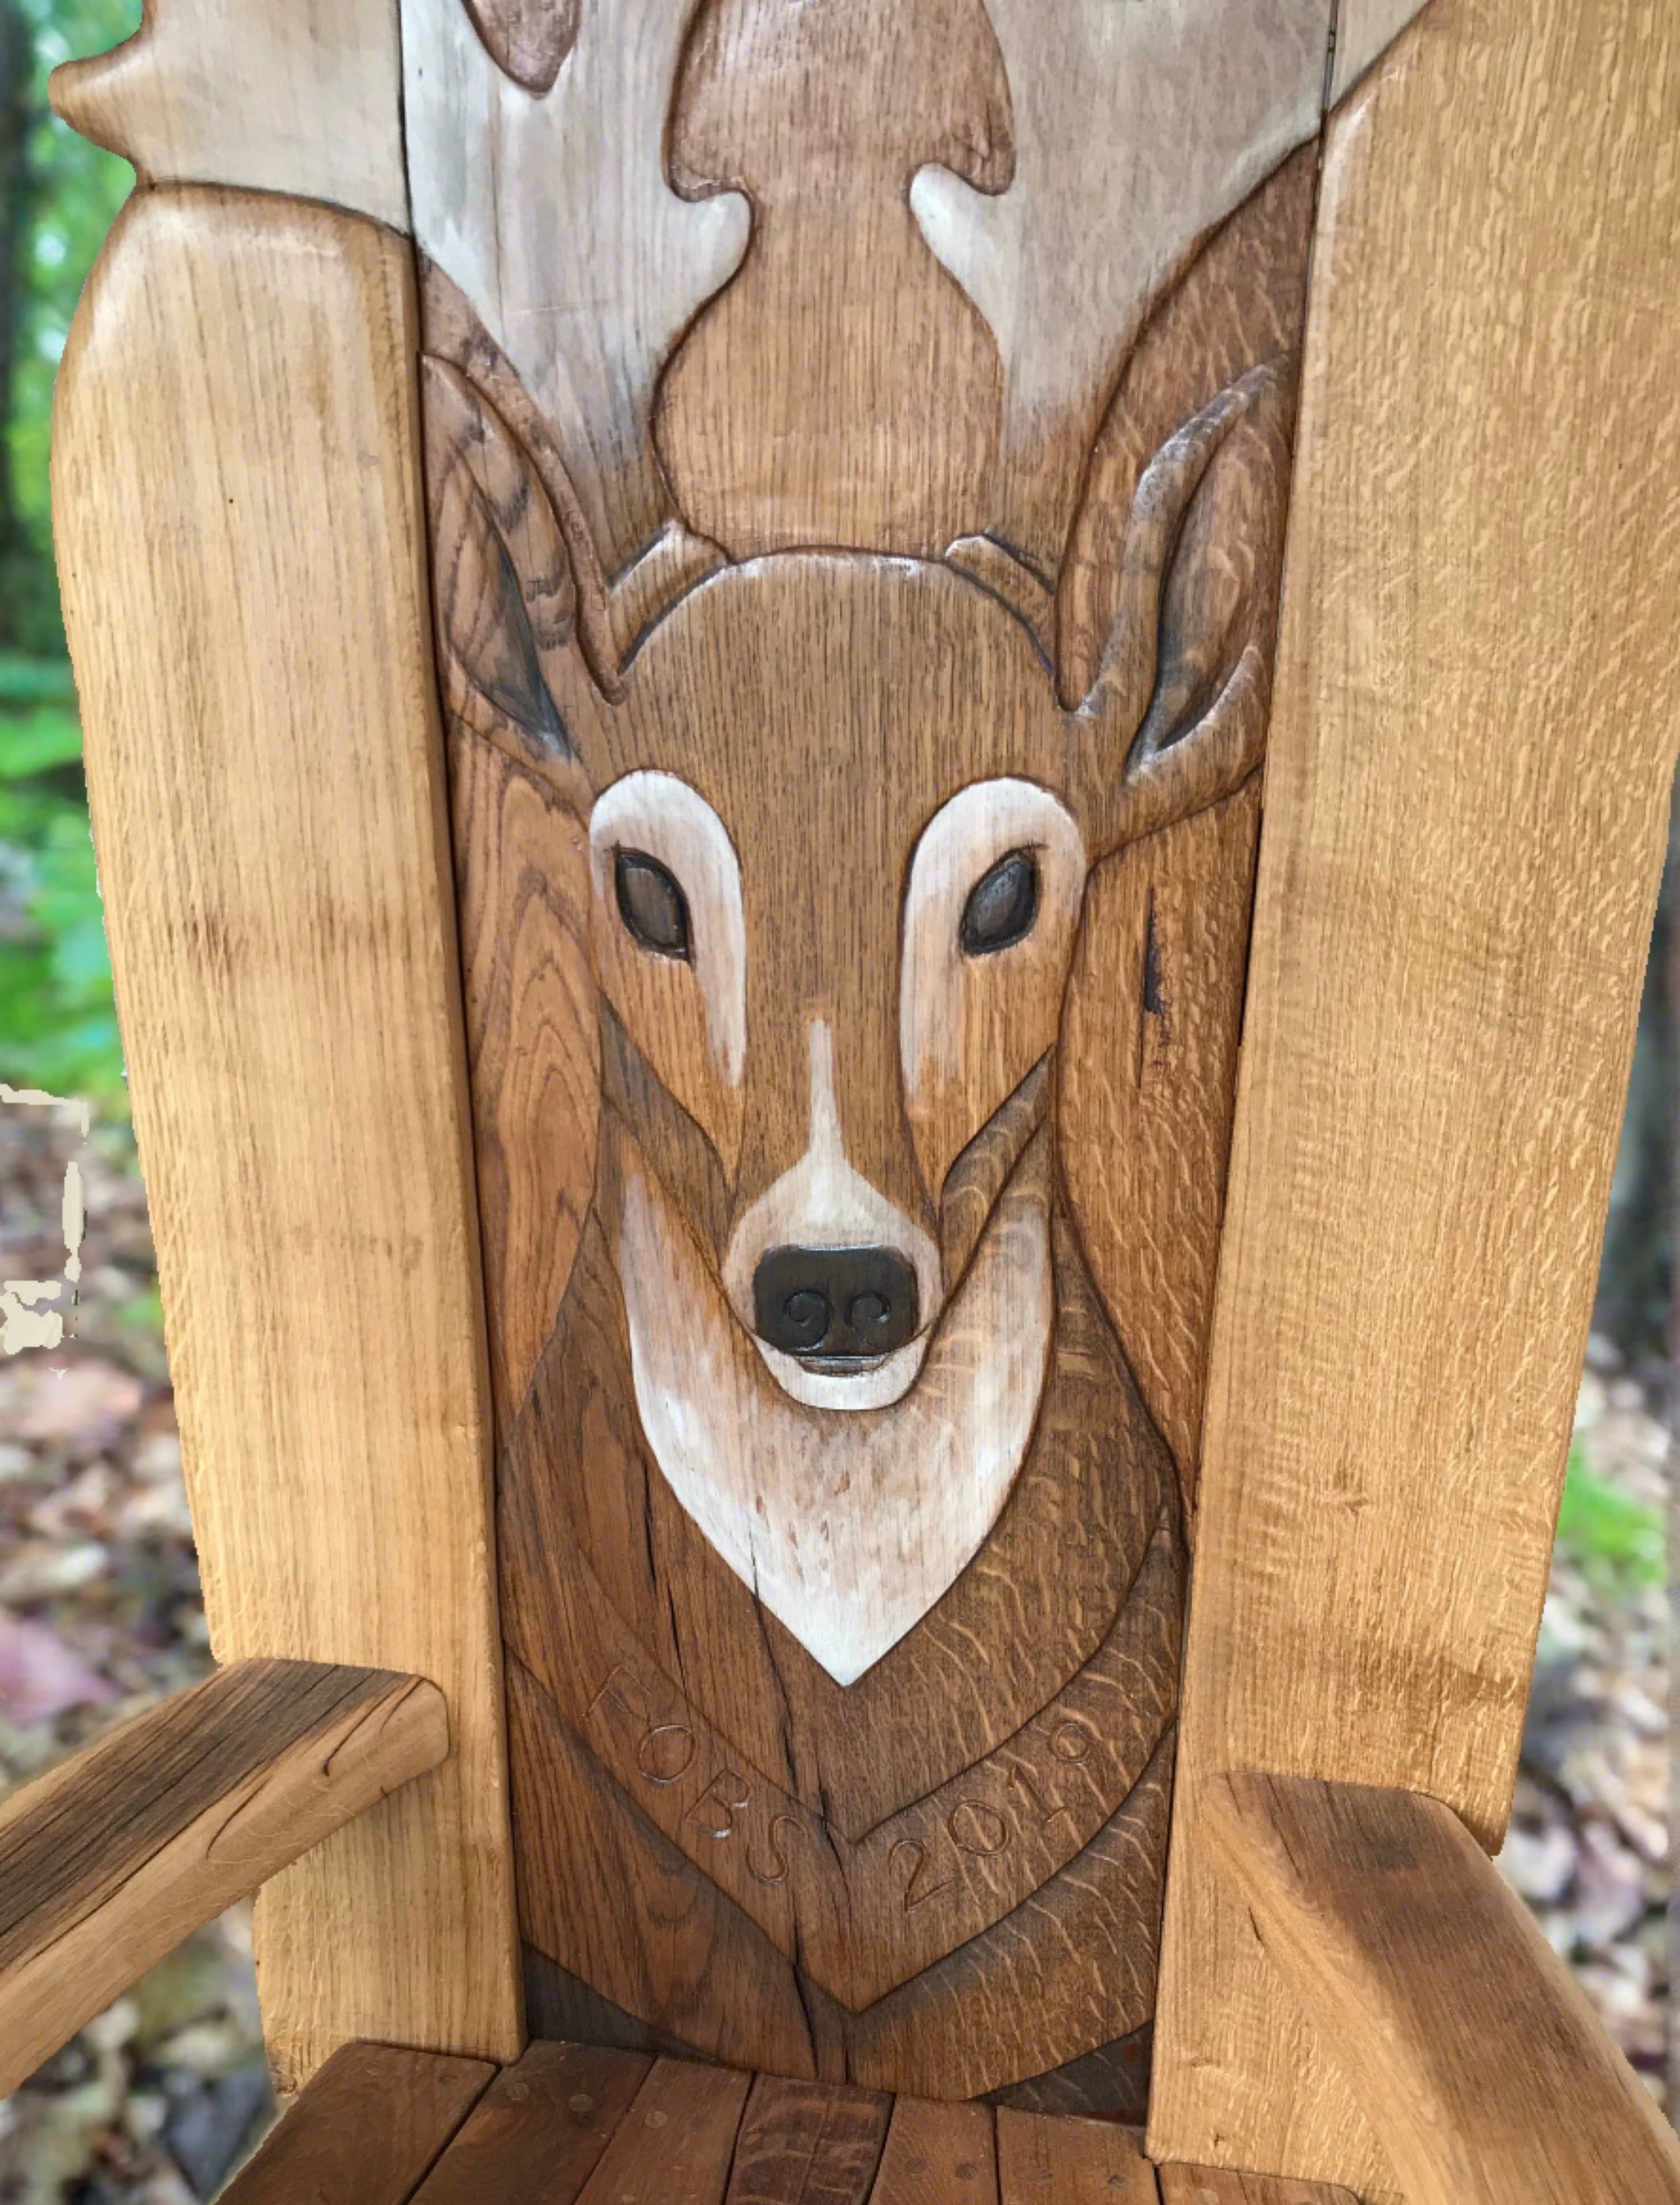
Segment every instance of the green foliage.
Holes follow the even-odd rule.
[[[1558,1529],[1558,1552],[1607,1593],[1624,1599],[1663,1583],[1665,1570],[1664,1525],[1658,1513],[1597,1477],[1588,1467],[1578,1444],[1571,1447]]]
[[[86,273],[133,180],[127,164],[77,139],[47,111],[45,75],[59,60],[105,50],[138,27],[139,0],[17,0],[33,30],[36,67],[29,153],[29,239],[21,259],[24,289],[10,417],[3,425],[22,536],[0,562],[0,614],[14,648],[0,651],[0,1079],[92,1098],[107,1118],[126,1116],[127,1102],[80,764],[80,732],[60,623],[49,540],[48,463],[52,383]]]
[[[98,53],[120,42],[139,26],[139,0],[15,0],[33,32],[36,69],[27,160],[30,176],[29,234],[21,267],[23,291],[10,419],[4,425],[15,504],[25,536],[0,569],[0,620],[9,639],[30,652],[62,657],[63,642],[50,555],[48,475],[52,386],[80,289],[104,236],[133,184],[133,172],[127,163],[84,141],[51,115],[46,103],[46,79],[52,67],[71,56]]]

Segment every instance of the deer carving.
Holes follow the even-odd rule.
[[[472,1013],[475,933],[508,942],[514,872],[549,912],[555,964],[592,998],[591,1053],[543,1148],[528,1068],[533,1009],[508,1008],[475,1102],[535,1254],[499,1276],[500,1536],[527,1940],[573,1984],[713,2051],[967,2095],[1087,2053],[1148,2019],[1162,1866],[1184,1554],[1180,1474],[1135,1382],[1123,1308],[1094,1279],[1060,1144],[1065,1012],[1094,880],[1108,863],[1232,805],[1252,784],[1265,746],[1312,187],[1310,148],[1326,51],[1303,6],[1273,38],[1235,0],[1196,16],[1202,45],[1240,33],[1267,48],[1244,122],[1224,110],[1176,231],[1158,178],[1143,204],[1157,230],[1061,361],[1037,327],[990,328],[947,272],[999,270],[959,235],[965,199],[1006,207],[1020,116],[1032,189],[1050,189],[1054,152],[1013,15],[956,0],[924,10],[706,0],[672,65],[668,155],[715,264],[711,306],[677,283],[660,385],[591,396],[564,360],[564,320],[496,311],[478,182],[427,223],[423,387],[440,668],[452,733]],[[787,130],[816,130],[844,190],[840,82],[870,139],[868,186],[887,246],[829,256],[836,293],[781,227],[717,300],[742,185],[795,173]],[[1055,1905],[1069,1946],[1093,1908],[1125,1926],[1101,1994],[1072,1990],[1006,2056],[964,2049],[957,2001],[1026,1903]],[[864,363],[858,418],[836,418],[834,361],[812,362],[819,403],[732,389],[731,360],[773,360],[783,324],[878,347],[864,286],[930,287],[956,388],[918,387],[916,360]],[[650,1896],[638,1962],[590,1946],[562,1897],[603,1851],[725,1910],[681,1963]],[[516,116],[498,147],[563,133],[567,80],[609,23],[586,6],[551,91],[516,84],[458,0],[413,0],[453,69]],[[1112,36],[1068,0],[1116,80],[1172,53],[1163,17]],[[945,105],[925,146],[913,128],[917,25],[935,24]],[[515,801],[542,824],[520,865],[486,856]],[[535,206],[502,222],[516,240],[542,229],[544,166],[507,175]],[[642,0],[644,64],[681,13]],[[942,461],[917,473],[893,456],[945,435]],[[999,372],[1030,356],[1034,383],[1004,395]],[[1173,111],[1197,128],[1193,69]],[[730,148],[774,129],[775,158]],[[1112,259],[1112,209],[1089,237]]]

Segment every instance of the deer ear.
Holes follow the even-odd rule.
[[[589,781],[555,696],[565,692],[564,662],[575,647],[577,591],[567,546],[544,488],[530,458],[489,401],[453,366],[427,357],[422,363],[426,459],[432,544],[434,612],[445,709],[470,730],[537,767],[580,811],[588,810]]]
[[[1108,850],[1218,801],[1240,786],[1260,761],[1266,730],[1288,478],[1293,389],[1285,368],[1273,363],[1251,369],[1172,437],[1142,472],[1120,544],[1114,615],[1095,681],[1075,716],[1086,726],[1083,780],[1093,849]]]

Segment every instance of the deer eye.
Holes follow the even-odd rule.
[[[995,953],[1023,939],[1031,930],[1038,912],[1040,880],[1037,861],[1030,851],[1018,850],[1004,856],[971,891],[962,917],[959,938],[965,954],[977,956]]]
[[[640,947],[657,954],[686,961],[691,956],[691,933],[687,900],[677,880],[662,864],[644,853],[620,848],[615,852],[614,875],[618,910],[626,929]]]

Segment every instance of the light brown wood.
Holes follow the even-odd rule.
[[[247,2164],[221,2194],[221,2205],[403,2205],[488,2085],[496,2070],[483,2062],[374,2044],[345,2045],[326,2065]]]
[[[657,2059],[581,2195],[579,2205],[721,2205],[752,2078],[745,2073],[680,2060]]]
[[[1162,2205],[1360,2205],[1351,2192],[1339,2187],[1210,2167],[1170,2164],[1158,2169]]]
[[[1244,1773],[1208,1782],[1204,1829],[1218,1870],[1253,1916],[1266,1952],[1315,2022],[1397,2171],[1409,2205],[1612,2205],[1680,2199],[1680,2143],[1532,1916],[1449,1809],[1416,1793]]]
[[[1113,2123],[1050,2117],[1000,2107],[996,2115],[1000,2205],[1156,2205],[1158,2194],[1155,2171],[1143,2154],[1136,2131]]]
[[[1516,21],[1502,0],[1440,0],[1332,122],[1319,223],[1231,1197],[1216,1310],[1150,2145],[1161,2158],[1230,2160],[1391,2196],[1396,2183],[1335,2070],[1333,2042],[1310,2036],[1238,1905],[1220,1893],[1196,1825],[1202,1786],[1231,1766],[1398,1786],[1443,1799],[1492,1847],[1507,1812],[1664,840],[1680,670],[1680,485],[1645,460],[1680,433],[1680,180],[1668,158],[1680,124],[1680,19],[1629,0],[1544,0]]]
[[[56,110],[74,129],[134,163],[143,181],[215,184],[282,192],[329,201],[402,229],[408,223],[400,113],[401,68],[396,0],[247,0],[235,10],[217,0],[145,0],[143,27],[108,56],[66,62],[54,72],[49,91]]]
[[[869,2205],[998,2205],[997,2154],[994,2116],[986,2106],[943,2103],[901,2095],[895,2102]]]
[[[416,2194],[414,2205],[573,2205],[647,2076],[651,2061],[640,2054],[568,2044],[533,2042],[518,2063],[499,2072]]]
[[[96,839],[212,1640],[222,1659],[272,1652],[386,1666],[432,1677],[448,1697],[454,1749],[447,1765],[276,1879],[258,1905],[258,1944],[270,2054],[290,2087],[347,2037],[367,2034],[503,2058],[520,2044],[487,1489],[488,1410],[437,714],[426,621],[413,366],[419,334],[408,249],[369,222],[262,196],[158,188],[130,204],[85,294],[59,384],[54,493],[66,615],[82,704]]]
[[[77,2030],[191,1933],[401,1786],[438,1765],[448,1750],[448,1717],[442,1694],[426,1680],[304,1663],[240,1662],[131,1721],[38,1782],[19,1789],[0,1809],[0,2096],[10,2092]]]

